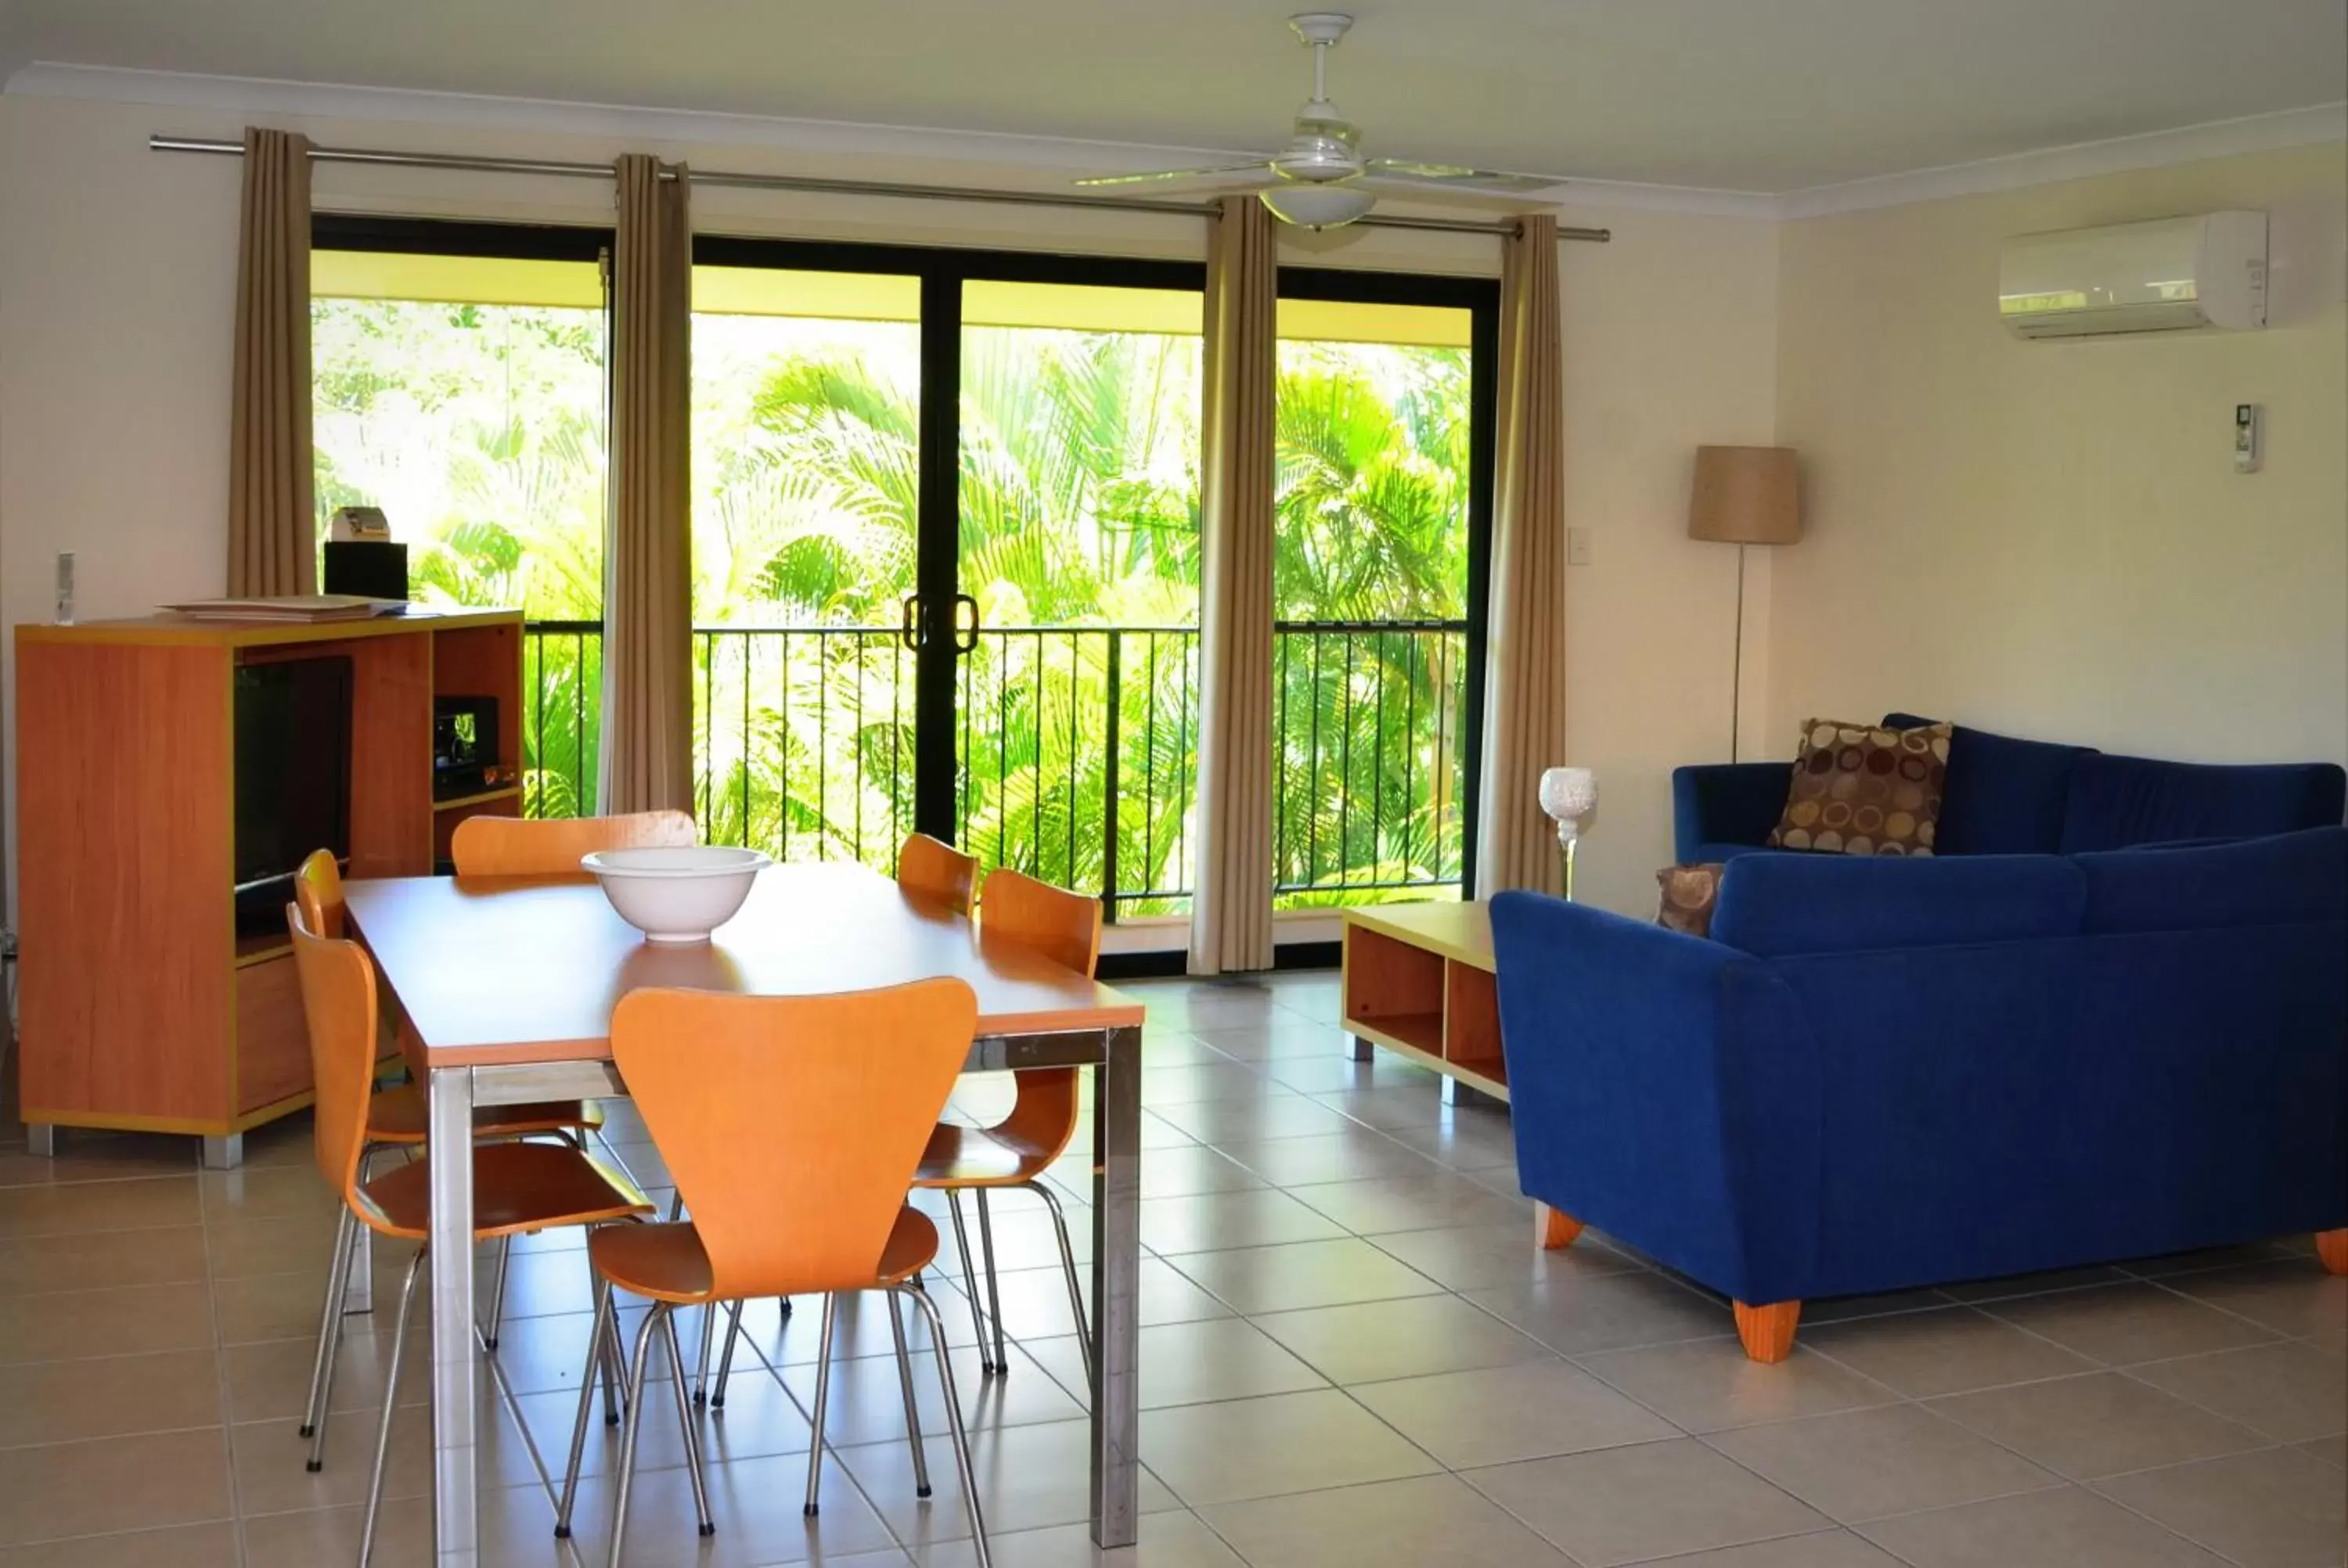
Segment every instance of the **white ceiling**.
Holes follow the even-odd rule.
[[[1333,95],[1376,152],[1568,177],[1776,192],[2335,102],[2348,96],[2348,0],[1357,0],[1358,26],[1333,59]],[[0,0],[0,69],[41,61],[1143,144],[1157,149],[1265,149],[1277,145],[1305,84],[1305,56],[1283,26],[1293,0]]]

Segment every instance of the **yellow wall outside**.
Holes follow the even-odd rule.
[[[313,294],[319,297],[600,308],[603,298],[600,269],[592,262],[318,250],[313,255]],[[694,305],[696,312],[829,319],[912,322],[920,318],[920,281],[903,275],[705,265],[695,268]],[[1190,291],[972,281],[963,287],[963,321],[967,325],[1038,327],[1086,331],[1196,334],[1201,331],[1202,297]],[[1279,305],[1278,333],[1283,338],[1468,348],[1470,313],[1461,309],[1285,299]]]

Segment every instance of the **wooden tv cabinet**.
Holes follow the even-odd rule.
[[[240,940],[235,931],[233,675],[237,667],[315,655],[352,660],[349,875],[363,877],[429,874],[457,820],[477,813],[519,814],[520,785],[436,804],[431,774],[434,695],[489,695],[499,701],[501,756],[519,762],[522,626],[519,611],[415,611],[401,617],[332,624],[201,623],[173,616],[16,630],[20,1105],[36,1152],[52,1151],[58,1127],[156,1131],[201,1135],[207,1166],[238,1164],[245,1130],[307,1105],[314,1095],[306,1033],[288,937],[282,929]]]
[[[1509,1098],[1494,986],[1494,963],[1488,907],[1479,902],[1430,902],[1351,907],[1343,912],[1342,1027],[1353,1036],[1355,1059],[1367,1061],[1372,1046],[1383,1046],[1446,1075],[1445,1099],[1456,1102],[1462,1089],[1505,1102]]]

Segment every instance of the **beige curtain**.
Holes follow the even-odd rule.
[[[1561,885],[1560,858],[1553,826],[1539,806],[1538,785],[1543,769],[1564,763],[1564,605],[1566,546],[1563,499],[1562,362],[1556,220],[1534,215],[1506,245],[1503,262],[1497,422],[1497,466],[1484,748],[1478,819],[1477,890],[1480,897],[1508,887],[1557,890]]]
[[[1252,195],[1226,197],[1210,227],[1205,309],[1197,854],[1189,967],[1193,975],[1265,969],[1272,963],[1272,778],[1273,467],[1276,280],[1274,231],[1271,215]]]
[[[653,158],[632,154],[617,160],[618,202],[611,315],[609,427],[611,477],[605,550],[602,717],[597,810],[604,814],[692,808],[689,458],[691,257],[688,174],[683,164],[665,169]]]
[[[310,308],[310,142],[298,134],[249,128],[245,130],[232,388],[227,592],[232,596],[307,594],[315,591],[316,555],[313,476]]]

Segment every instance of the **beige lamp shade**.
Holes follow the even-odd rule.
[[[1797,452],[1781,446],[1699,446],[1689,510],[1688,535],[1691,538],[1756,546],[1797,543],[1801,536]]]

